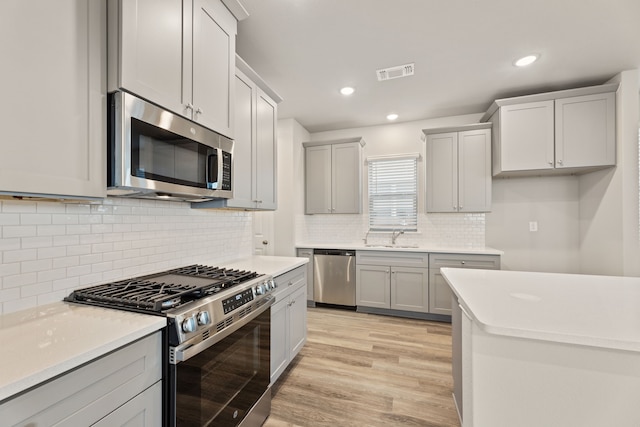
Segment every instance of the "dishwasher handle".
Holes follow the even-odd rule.
[[[344,256],[355,256],[355,250],[330,249],[314,249],[314,255],[323,255]]]

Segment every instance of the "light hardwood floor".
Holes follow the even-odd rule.
[[[351,311],[322,308],[308,308],[308,342],[274,386],[271,414],[264,427],[303,426],[416,426],[460,427],[452,396],[451,357],[451,324],[358,313]]]

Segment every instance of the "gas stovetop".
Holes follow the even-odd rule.
[[[184,342],[193,334],[209,328],[219,322],[227,321],[242,307],[249,309],[260,304],[277,286],[270,276],[248,271],[199,265],[191,265],[154,274],[127,279],[76,290],[66,297],[65,301],[164,316],[169,318],[170,327],[176,329],[172,334],[175,342]]]
[[[190,265],[160,273],[112,282],[74,291],[66,300],[69,301],[90,303],[95,305],[161,314],[178,307],[259,277],[258,273],[248,271],[228,269],[201,265]]]

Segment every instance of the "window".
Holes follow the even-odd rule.
[[[369,229],[375,231],[389,231],[394,230],[417,231],[417,163],[418,155],[403,155],[405,156],[368,158],[369,213]]]

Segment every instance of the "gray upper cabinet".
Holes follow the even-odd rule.
[[[426,146],[427,212],[485,212],[491,210],[491,123],[483,123],[451,128],[426,129],[422,131],[426,134]]]
[[[235,38],[237,30],[237,20],[220,0],[109,0],[109,91],[124,89],[233,139],[233,115],[235,55]]]
[[[105,3],[99,0],[82,0],[59,2],[44,0],[25,2],[0,2],[0,49],[3,61],[2,76],[4,81],[3,94],[8,101],[1,104],[0,111],[4,123],[2,141],[0,145],[0,194],[5,194],[62,198],[103,198],[106,194],[106,17]]]
[[[277,105],[282,99],[237,55],[236,59],[237,67],[235,77],[235,135],[232,172],[233,198],[216,200],[206,202],[192,203],[192,208],[229,208],[251,210],[275,210],[277,206],[276,180],[277,176]]]
[[[341,214],[362,213],[362,149],[364,142],[360,137],[341,140],[303,143],[305,150],[305,182],[306,214]]]
[[[493,175],[509,175],[582,173],[615,165],[615,98],[616,84],[599,86],[498,100],[492,106],[482,119],[493,122]]]

